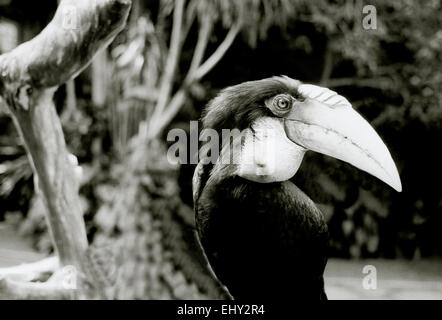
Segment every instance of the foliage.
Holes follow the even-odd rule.
[[[145,3],[135,0],[131,26],[111,51],[112,60],[107,63],[113,71],[114,80],[111,86],[115,94],[107,100],[112,109],[112,132],[121,133],[112,138],[118,154],[124,154],[124,146],[131,137],[138,134],[150,138],[160,136],[181,109],[192,102],[192,98],[205,96],[205,92],[201,85],[201,81],[219,62],[230,48],[240,32],[244,35],[250,45],[255,46],[258,39],[264,38],[269,28],[276,25],[283,27],[294,10],[296,2],[284,0],[263,1],[259,0],[236,1],[206,0],[149,1]]]
[[[59,107],[71,151],[78,156],[87,174],[81,191],[85,201],[85,215],[90,239],[100,243],[109,238],[126,245],[127,263],[123,263],[119,297],[183,297],[216,296],[216,289],[207,282],[206,274],[196,267],[190,239],[192,227],[189,208],[178,198],[191,206],[190,182],[193,166],[182,166],[179,178],[172,168],[155,168],[164,161],[164,145],[157,142],[167,127],[183,126],[199,117],[202,107],[219,89],[239,82],[281,74],[330,87],[349,98],[355,108],[373,124],[391,150],[402,177],[405,192],[397,194],[375,179],[341,162],[309,153],[294,181],[321,207],[328,220],[332,238],[332,255],[344,257],[410,257],[429,256],[442,253],[442,240],[439,230],[442,220],[442,204],[439,189],[429,182],[442,180],[441,157],[435,150],[440,143],[442,120],[442,75],[440,71],[442,44],[440,1],[434,0],[423,3],[405,0],[392,2],[372,1],[377,10],[377,30],[364,30],[361,23],[364,1],[250,0],[238,1],[210,0],[182,1],[182,16],[176,13],[180,0],[136,1],[128,28],[113,44],[110,50],[94,62],[94,67],[76,80],[76,106],[71,110],[67,105],[68,90],[59,92]],[[6,116],[1,115],[0,161],[1,197],[8,210],[26,212],[32,193],[31,170],[24,160],[24,151]],[[28,233],[45,235],[33,212],[23,228]],[[176,276],[183,292],[172,292],[169,281],[157,280]],[[103,89],[104,103],[93,99],[98,87]],[[39,248],[50,250],[45,244],[44,237],[39,237]],[[154,145],[141,143],[147,136]],[[172,39],[175,30],[179,41]],[[200,270],[193,276],[191,270]]]
[[[170,167],[165,158],[166,151],[161,142],[154,142],[150,145],[133,141],[130,154],[123,163],[112,165],[110,180],[96,189],[97,196],[101,203],[94,220],[97,229],[94,239],[95,244],[106,243],[111,239],[118,244],[119,274],[114,296],[120,299],[185,299],[218,298],[224,294],[202,266],[195,240],[192,209],[182,205],[178,195],[176,181],[176,168]],[[145,152],[138,152],[141,147]]]
[[[442,177],[438,163],[442,160],[434,148],[440,139],[442,94],[441,89],[442,80],[440,71],[442,46],[441,35],[442,17],[435,13],[441,10],[440,1],[430,1],[423,4],[411,1],[398,1],[393,4],[382,1],[371,2],[377,9],[377,30],[365,30],[362,26],[362,9],[365,3],[361,1],[336,1],[320,2],[302,1],[297,4],[295,12],[286,24],[287,28],[282,31],[270,29],[269,40],[258,42],[256,49],[250,49],[239,41],[207,78],[213,91],[234,83],[271,76],[277,74],[286,74],[294,78],[327,86],[346,96],[358,110],[372,123],[388,145],[399,168],[404,187],[403,194],[398,194],[366,174],[335,160],[312,154],[304,162],[300,172],[294,178],[295,182],[326,210],[332,237],[333,255],[359,257],[396,256],[417,257],[442,253],[441,238],[436,230],[441,221],[441,204],[438,189],[430,181],[439,181]],[[182,168],[184,177],[190,178],[186,168]],[[225,70],[232,70],[226,76]]]

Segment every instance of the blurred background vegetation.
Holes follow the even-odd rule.
[[[203,107],[220,89],[240,82],[283,74],[305,82],[323,85],[344,95],[377,130],[389,148],[401,174],[404,191],[399,194],[374,178],[339,161],[317,154],[309,153],[293,181],[316,202],[327,218],[331,235],[332,256],[346,258],[392,258],[415,259],[442,255],[442,197],[437,183],[442,180],[442,157],[438,150],[442,136],[442,29],[441,0],[423,1],[402,0],[393,2],[352,0],[322,1],[292,0],[133,0],[133,8],[127,27],[107,50],[99,54],[87,70],[58,90],[56,100],[70,151],[77,156],[84,171],[81,193],[89,240],[94,244],[119,243],[119,283],[113,291],[117,298],[192,298],[219,297],[219,291],[203,268],[195,246],[191,189],[192,165],[172,166],[165,158],[167,147],[166,136],[169,129],[179,127],[189,131],[189,121],[199,119]],[[36,249],[47,254],[52,250],[43,215],[45,209],[40,199],[35,196],[32,175],[23,146],[6,111],[0,103],[0,220],[14,224],[22,235],[33,239]],[[50,21],[58,1],[39,2],[20,0],[0,0],[0,52],[5,52],[36,35]],[[365,30],[362,26],[362,9],[368,3],[377,8],[377,29]]]

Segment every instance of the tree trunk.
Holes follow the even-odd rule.
[[[61,298],[71,297],[84,298],[102,297],[102,289],[88,257],[88,245],[85,227],[81,213],[78,192],[78,186],[72,165],[68,162],[68,154],[61,125],[52,98],[57,87],[77,75],[87,66],[98,50],[107,46],[124,27],[130,7],[130,0],[63,0],[60,5],[53,19],[45,29],[33,39],[21,45],[9,53],[0,56],[0,94],[7,103],[15,123],[25,143],[28,156],[38,181],[38,185],[47,206],[47,221],[61,266],[72,266],[78,276],[78,290],[66,287],[64,278],[48,284],[24,283],[16,283],[6,277],[2,278],[0,273],[0,296],[13,298],[52,297],[57,296]]]

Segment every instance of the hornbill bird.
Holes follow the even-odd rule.
[[[323,274],[327,261],[328,235],[326,222],[318,208],[290,179],[295,175],[306,152],[312,150],[344,161],[375,176],[400,192],[402,188],[398,171],[386,146],[370,124],[354,110],[348,100],[327,88],[306,84],[285,76],[247,82],[224,89],[207,106],[202,116],[203,127],[215,130],[221,136],[224,129],[238,129],[241,134],[214,144],[219,146],[219,154],[214,151],[212,138],[200,149],[200,159],[193,177],[193,195],[197,233],[199,240],[214,276],[224,285],[235,299],[261,298],[266,299],[282,298],[315,299],[328,299],[324,290]]]

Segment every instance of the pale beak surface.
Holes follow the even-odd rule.
[[[369,123],[351,107],[347,100],[332,91],[328,90],[320,99],[306,98],[305,101],[295,103],[292,109],[284,118],[284,125],[288,138],[297,144],[309,150],[324,154],[349,163],[358,168],[369,173],[378,178],[399,192],[403,189],[398,171],[389,151],[383,141]]]

